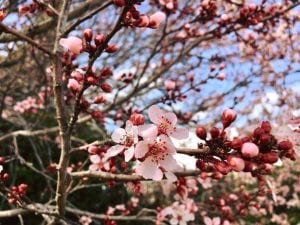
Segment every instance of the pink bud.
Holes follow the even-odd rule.
[[[71,77],[77,80],[78,81],[82,81],[83,79],[83,74],[80,72],[76,70],[77,71],[73,71],[71,74]]]
[[[222,14],[221,16],[221,20],[224,22],[226,22],[229,18],[230,17],[226,14]]]
[[[112,91],[112,87],[108,84],[104,83],[105,84],[101,84],[100,87],[104,92],[109,93]]]
[[[89,85],[95,85],[97,83],[97,79],[93,76],[88,76],[87,75],[86,80]]]
[[[67,87],[72,91],[76,92],[80,91],[81,87],[81,86],[77,80],[72,78],[70,79],[69,79]]]
[[[133,113],[133,115],[132,113],[129,119],[133,124],[134,125],[138,126],[139,125],[143,125],[145,120],[144,116],[141,114],[137,113]]]
[[[279,158],[277,153],[275,152],[270,152],[262,154],[261,160],[265,163],[269,163],[272,164],[278,161]]]
[[[125,0],[113,0],[114,5],[118,6],[119,7],[124,7],[125,5]]]
[[[92,145],[88,147],[88,150],[89,154],[97,154],[99,152],[99,148],[97,146],[93,145]]]
[[[81,52],[82,46],[82,40],[80,38],[74,37],[70,36],[72,37],[65,38],[61,38],[59,42],[59,44],[65,48],[66,48],[70,51],[75,54],[79,54]]]
[[[149,24],[150,20],[148,16],[146,15],[140,15],[139,19],[134,23],[135,26],[140,27],[147,27]]]
[[[243,159],[239,157],[235,156],[229,156],[227,160],[228,160],[228,164],[230,165],[233,170],[238,171],[242,171],[245,167],[245,163]]]
[[[225,73],[220,73],[215,77],[219,80],[222,81],[226,79],[226,77]]]
[[[287,151],[293,148],[293,144],[288,140],[283,140],[285,141],[280,141],[278,144],[278,149],[280,150]]]
[[[101,95],[99,95],[95,98],[94,102],[95,104],[99,104],[107,102],[106,101],[105,96]]]
[[[242,147],[241,151],[243,156],[248,158],[252,158],[258,155],[259,154],[259,150],[258,146],[253,143],[249,142],[247,142],[243,144]]]
[[[222,123],[224,128],[228,127],[236,118],[237,117],[237,113],[233,110],[231,109],[227,109],[223,111],[222,118]]]
[[[174,90],[176,86],[176,82],[175,82],[171,80],[167,80],[164,85],[167,90]]]
[[[198,137],[203,140],[205,140],[207,136],[207,132],[205,128],[206,127],[200,126],[199,125],[196,129],[196,133],[197,137]]]
[[[118,49],[118,47],[116,45],[112,44],[113,45],[108,45],[108,47],[106,47],[105,51],[108,53],[113,53],[117,51]]]
[[[93,33],[92,29],[88,28],[83,31],[83,35],[86,41],[89,42],[92,40]]]
[[[220,131],[217,127],[212,127],[210,131],[211,137],[214,139],[219,137]]]
[[[101,71],[100,76],[103,77],[109,76],[113,74],[112,70],[108,67],[106,67]]]
[[[230,168],[227,163],[226,163],[222,161],[218,161],[214,163],[214,167],[216,170],[224,175],[228,174],[230,172]]]
[[[105,42],[106,38],[107,37],[103,34],[97,34],[94,39],[94,41],[96,45],[97,46],[98,46]]]
[[[154,14],[150,16],[150,20],[149,27],[153,29],[157,29],[161,23],[165,20],[166,16],[165,13],[161,12],[158,12],[154,13]]]

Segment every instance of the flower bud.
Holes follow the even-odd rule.
[[[112,70],[108,67],[106,67],[101,71],[100,76],[102,77],[111,76],[113,74]]]
[[[279,158],[277,153],[273,152],[270,152],[262,154],[261,159],[264,163],[268,163],[272,164],[278,161]]]
[[[69,79],[67,87],[72,91],[76,92],[80,91],[81,87],[81,86],[78,82],[78,81],[72,78],[70,79]]]
[[[242,146],[242,142],[239,138],[235,137],[231,142],[231,148],[236,150],[240,150]]]
[[[278,149],[280,150],[287,151],[293,148],[293,144],[288,140],[283,140],[285,141],[280,141],[278,144]]]
[[[86,82],[90,85],[95,85],[97,83],[97,79],[93,76],[87,76],[86,78]]]
[[[263,121],[261,125],[261,127],[266,133],[270,133],[270,132],[272,128],[269,122],[267,121]]]
[[[265,133],[264,129],[263,129],[259,127],[257,128],[253,131],[253,135],[255,138],[259,138],[261,135]]]
[[[212,127],[210,131],[210,132],[212,139],[218,138],[220,133],[220,130],[218,128],[214,127]]]
[[[205,128],[206,127],[200,126],[199,125],[196,129],[196,133],[197,137],[203,140],[205,140],[207,136],[207,132]]]
[[[271,141],[271,136],[268,134],[262,134],[260,137],[260,143],[263,144],[269,144]]]
[[[227,163],[226,163],[222,161],[218,161],[214,163],[214,167],[216,170],[224,175],[228,174],[230,172],[230,168]]]
[[[106,47],[105,52],[109,53],[113,53],[117,51],[118,49],[118,47],[116,45],[112,44],[113,45],[108,45],[108,47]]]
[[[243,170],[245,167],[245,163],[243,159],[237,156],[228,156],[228,160],[227,158],[228,163],[233,170],[238,171],[243,171]]]
[[[167,90],[174,90],[176,86],[176,82],[171,80],[167,80],[164,85]]]
[[[91,42],[93,36],[93,32],[92,29],[88,28],[83,31],[83,35],[84,39],[88,42]]]
[[[107,102],[106,101],[105,96],[101,95],[100,95],[96,96],[96,97],[94,101],[95,104],[99,104]]]
[[[134,125],[138,126],[139,125],[143,125],[145,120],[144,116],[141,114],[137,113],[133,113],[133,115],[132,113],[129,119],[133,124]]]
[[[227,109],[223,111],[222,118],[222,123],[224,128],[228,127],[236,118],[237,117],[237,113],[233,110],[231,109]]]
[[[100,87],[104,92],[108,93],[112,92],[112,88],[109,84],[103,83],[105,84],[101,84]]]
[[[258,146],[253,143],[249,142],[247,142],[243,144],[242,147],[241,151],[243,156],[247,158],[252,158],[258,155],[259,154],[259,150]]]
[[[90,145],[88,148],[88,153],[91,154],[97,154],[99,152],[99,148],[98,147],[94,145]]]
[[[113,0],[113,4],[119,7],[124,7],[126,3],[125,0]]]
[[[100,119],[104,116],[103,115],[101,111],[96,110],[92,112],[91,115],[93,118]]]
[[[106,36],[103,34],[97,34],[94,39],[94,41],[96,45],[97,46],[98,46],[104,43],[106,39]]]

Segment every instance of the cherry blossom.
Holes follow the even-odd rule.
[[[115,156],[122,152],[124,150],[125,150],[124,155],[125,153],[125,161],[127,162],[133,158],[134,154],[134,146],[138,141],[138,129],[136,125],[135,127],[129,119],[126,123],[125,129],[121,128],[116,129],[113,133],[112,135],[112,139],[115,143],[119,144],[115,145],[108,149],[107,153],[104,158],[110,158]]]
[[[157,29],[161,23],[165,20],[166,16],[165,13],[161,12],[157,12],[155,13],[149,17],[149,27],[155,29]]]
[[[105,171],[109,171],[110,169],[110,165],[106,158],[98,154],[94,154],[96,155],[90,155],[90,160],[92,164],[89,166],[89,170],[92,171],[102,170],[104,169]]]
[[[176,139],[180,140],[188,138],[188,130],[185,128],[176,128],[175,126],[177,122],[177,117],[174,113],[166,112],[168,113],[164,113],[156,106],[154,105],[149,108],[148,114],[150,119],[155,125],[155,126],[150,124],[146,125],[139,126],[139,133],[143,138],[147,138],[153,136],[157,134],[161,134],[170,136]]]
[[[141,163],[137,164],[136,169],[136,173],[142,176],[147,179],[160,180],[163,178],[163,172],[169,172],[176,169],[177,165],[176,161],[172,156],[177,152],[173,145],[167,137],[162,135],[157,138],[151,138],[141,141],[136,145],[135,153],[135,157],[141,160]],[[165,173],[166,177],[171,179],[174,177],[169,173]]]
[[[82,49],[82,40],[79,38],[71,36],[72,37],[65,38],[61,38],[59,42],[59,44],[70,51],[75,54],[80,54],[80,53]]]

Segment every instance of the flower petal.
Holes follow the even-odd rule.
[[[142,176],[147,179],[157,180],[161,180],[163,176],[163,174],[161,170],[160,170],[155,162],[151,161],[150,157],[149,159],[148,157],[147,159],[136,166],[136,173],[141,176]]]
[[[105,159],[113,157],[119,154],[119,153],[123,151],[124,147],[123,145],[117,145],[110,147],[107,151],[107,153],[106,153],[104,158],[107,158]]]
[[[151,139],[151,140],[155,139],[158,133],[158,130],[156,125],[152,124],[145,124],[147,125],[142,125],[138,127],[138,131],[139,135],[143,137],[145,139]]]
[[[90,172],[91,171],[95,171],[99,170],[99,165],[97,164],[91,164],[89,167]]]
[[[213,225],[211,218],[210,218],[206,216],[202,219],[204,220],[204,224],[207,225]]]
[[[144,157],[146,153],[147,153],[149,149],[148,148],[148,142],[146,141],[141,141],[137,143],[135,150],[135,156],[136,158],[140,158]]]
[[[176,129],[172,134],[171,132],[171,137],[172,137],[179,140],[187,139],[189,137],[189,133],[188,129],[184,128],[176,128]]]
[[[67,38],[61,38],[59,42],[59,44],[65,48],[66,48],[75,54],[80,54],[80,52],[82,48],[82,40],[80,38],[74,37],[69,37]]]
[[[148,110],[148,114],[151,122],[156,123],[154,124],[159,124],[162,118],[162,114],[163,116],[162,112],[158,106],[154,105],[152,105]]]
[[[101,159],[99,155],[91,155],[90,157],[90,161],[94,164],[99,164],[101,161]]]
[[[125,129],[121,128],[118,128],[113,132],[112,136],[111,136],[113,141],[117,143],[124,143],[124,142],[126,139],[126,133]]]
[[[174,159],[172,155],[168,155],[166,156],[165,156],[163,160],[160,161],[160,165],[165,169],[168,171],[171,171],[177,168],[178,165],[176,160]]]
[[[131,147],[126,150],[125,152],[124,150],[125,160],[127,162],[129,161],[133,158],[134,154],[134,149],[135,151],[134,146],[131,146]]]
[[[166,113],[162,116],[169,121],[170,123],[171,121],[171,125],[174,126],[176,125],[177,121],[177,116],[173,113],[170,112]]]
[[[177,178],[175,174],[171,172],[168,171],[164,173],[165,177],[170,181],[173,182],[177,181]]]

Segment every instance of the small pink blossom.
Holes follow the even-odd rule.
[[[165,88],[168,90],[174,90],[176,86],[176,82],[171,80],[167,80],[164,84]]]
[[[129,119],[126,123],[125,129],[121,128],[116,129],[113,133],[112,135],[112,139],[115,143],[119,143],[109,148],[105,156],[106,158],[110,158],[115,156],[122,152],[124,150],[125,150],[124,155],[125,153],[125,161],[127,162],[133,158],[134,154],[134,146],[138,141],[138,129],[136,125],[135,127]]]
[[[155,136],[158,134],[160,135],[161,134],[170,136],[176,139],[180,140],[188,138],[189,133],[187,129],[185,128],[176,128],[175,126],[177,122],[177,117],[174,113],[166,112],[168,113],[164,113],[156,106],[154,105],[149,108],[148,114],[150,119],[155,125],[148,124],[146,125],[139,126],[139,134],[144,138]]]
[[[212,218],[212,219],[206,216],[202,219],[204,220],[204,224],[207,225],[221,225],[221,221],[220,217],[216,217]]]
[[[136,166],[136,173],[142,176],[147,179],[160,180],[163,178],[163,171],[170,172],[176,168],[177,166],[176,160],[172,156],[177,152],[173,145],[167,137],[162,135],[157,138],[149,138],[143,141],[140,141],[136,146],[135,153],[135,157],[143,161]]]
[[[242,147],[241,151],[243,156],[248,158],[252,158],[258,155],[259,154],[259,150],[258,146],[253,143],[249,142],[247,142],[243,144]]]
[[[157,12],[155,13],[149,17],[149,27],[155,29],[157,29],[161,23],[165,20],[166,16],[165,13],[161,12]]]
[[[77,80],[72,78],[70,79],[69,80],[67,86],[70,90],[76,92],[80,91],[81,87],[81,86]]]
[[[82,40],[79,38],[71,36],[72,37],[65,38],[61,38],[59,42],[59,44],[70,51],[75,54],[80,54],[80,53],[82,49]]]
[[[96,154],[94,155],[90,155],[90,160],[92,164],[89,166],[89,170],[91,171],[95,171],[102,170],[109,171],[110,169],[110,165],[108,161],[103,157],[104,156],[100,154]]]

